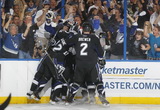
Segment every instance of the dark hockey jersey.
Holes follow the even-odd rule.
[[[70,38],[65,40],[67,45],[74,45],[74,46],[76,53],[76,61],[87,61],[95,63],[97,63],[97,58],[99,57],[103,57],[103,50],[100,44],[100,42],[98,38],[93,34],[85,35],[78,34]]]

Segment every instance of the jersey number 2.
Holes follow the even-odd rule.
[[[80,55],[83,56],[87,56],[89,54],[85,51],[88,47],[88,44],[86,43],[82,43],[81,42],[80,47],[82,47],[81,52],[80,50]]]

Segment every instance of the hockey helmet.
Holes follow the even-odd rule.
[[[92,26],[89,22],[85,22],[82,24],[83,32],[92,32],[93,30]]]

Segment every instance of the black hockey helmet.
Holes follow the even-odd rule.
[[[71,23],[70,25],[69,21],[65,21],[63,24],[63,26],[68,26],[66,27],[71,28]]]
[[[82,24],[83,32],[92,32],[93,30],[92,26],[89,22],[85,22]]]

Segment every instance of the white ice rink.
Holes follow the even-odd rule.
[[[95,105],[85,104],[71,105],[67,106],[63,105],[59,105],[43,104],[14,104],[12,105],[13,104],[9,105],[7,109],[4,110],[160,110],[160,105],[139,105],[137,104],[133,105],[129,104],[131,105],[127,104],[128,105],[120,104],[112,104],[108,107],[100,105]]]

